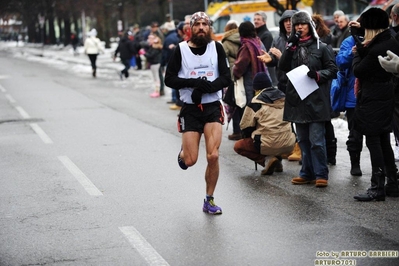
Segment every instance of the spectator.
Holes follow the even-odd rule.
[[[162,52],[161,67],[167,67],[167,65],[172,54],[175,48],[179,43],[181,40],[178,35],[176,30],[175,27],[170,24],[169,24],[164,25],[165,40],[163,44]],[[172,87],[172,102],[174,102],[169,108],[172,110],[180,110],[183,104],[178,97],[177,91],[175,91]]]
[[[338,25],[339,17],[345,15],[345,13],[341,10],[337,10],[333,13],[334,25],[330,27],[330,30],[332,34],[333,38],[338,38],[342,32],[341,31]],[[334,45],[333,43],[333,47],[334,49]]]
[[[257,36],[261,39],[262,43],[264,46],[266,51],[268,52],[272,46],[273,38],[273,36],[269,30],[268,30],[266,22],[267,22],[267,17],[266,13],[262,11],[259,11],[254,14],[254,23]],[[278,81],[276,75],[276,71],[274,66],[267,66],[268,71],[270,76],[272,80],[273,85],[277,85]]]
[[[241,45],[240,36],[238,30],[238,24],[235,20],[231,20],[227,22],[225,28],[225,32],[223,36],[221,41],[228,60],[230,67],[232,81],[234,77],[233,72],[234,64],[237,57],[238,50]],[[241,139],[240,120],[241,117],[238,111],[236,111],[237,106],[230,106],[233,110],[232,118],[233,122],[233,134],[229,135],[228,138],[230,140],[236,140]],[[233,81],[230,85],[229,89],[234,90],[234,84]]]
[[[284,100],[285,96],[283,92],[273,87],[269,77],[265,72],[256,73],[253,83],[253,87],[255,95],[251,102],[245,108],[243,116],[240,123],[244,138],[236,142],[233,149],[239,154],[246,157],[266,168],[260,173],[263,175],[270,175],[274,173],[283,171],[282,159],[281,155],[289,153],[293,150],[295,143],[295,136],[291,128],[291,123],[283,121]],[[267,166],[265,167],[265,161],[266,156],[271,156]]]
[[[326,131],[325,132],[326,147],[327,157],[327,163],[330,165],[336,165],[337,141],[335,134],[333,125],[330,121],[326,121],[325,126]],[[321,15],[317,14],[313,14],[312,19],[315,23],[316,31],[321,41],[327,44],[329,49],[333,52],[331,45],[331,34]],[[332,118],[337,116],[331,109],[331,116]],[[331,87],[332,80],[329,81]]]
[[[393,117],[393,133],[395,140],[395,146],[394,151],[395,161],[399,161],[399,78],[396,74],[393,79],[394,85],[394,91],[395,105]],[[396,5],[390,5],[392,6],[391,10],[389,14],[391,19],[391,33],[395,38],[395,39],[399,41],[399,4],[394,4]]]
[[[287,45],[287,41],[292,31],[291,16],[297,12],[296,10],[286,10],[282,15],[279,22],[279,35],[273,41],[272,46],[269,51],[269,53],[265,53],[259,58],[269,66],[276,67],[276,71],[278,83],[277,85],[279,90],[285,93],[288,80],[287,74],[278,67],[278,63],[281,57],[283,51],[285,51]],[[294,148],[292,152],[282,157],[286,158],[291,161],[301,161],[301,151],[298,143],[296,143]]]
[[[385,71],[378,62],[378,55],[385,55],[387,50],[391,50],[395,53],[399,53],[399,46],[397,42],[391,35],[389,28],[389,19],[387,13],[381,9],[377,8],[371,8],[361,14],[359,23],[355,22],[351,22],[352,27],[361,27],[365,29],[364,41],[356,45],[356,51],[352,65],[354,74],[356,78],[355,83],[355,92],[357,95],[357,103],[355,108],[354,123],[354,129],[366,136],[366,144],[369,150],[372,168],[371,185],[369,189],[365,193],[354,196],[355,199],[361,201],[384,201],[386,196],[399,197],[399,192],[396,174],[396,167],[393,153],[390,141],[390,134],[392,127],[392,122],[394,107],[394,94],[392,80],[392,74]],[[387,178],[387,185],[384,189],[385,179],[385,175]]]
[[[315,23],[315,25],[316,31],[319,36],[320,40],[321,41],[332,47],[332,36],[331,31],[327,26],[325,23],[323,18],[322,15],[318,14],[314,14],[312,15],[312,19]]]
[[[148,38],[147,43],[148,41],[148,49],[145,54],[146,59],[148,63],[153,77],[155,89],[153,93],[150,94],[150,97],[155,98],[160,97],[160,84],[159,71],[162,54],[162,45],[161,41],[159,37],[151,33]]]
[[[333,36],[333,45],[332,43],[333,48],[338,48],[340,47],[343,40],[349,36],[350,36],[349,25],[348,27],[349,19],[347,15],[340,15],[338,19],[338,26],[340,33],[340,34]]]
[[[253,79],[256,73],[263,72],[268,73],[265,65],[256,57],[261,55],[262,48],[262,43],[259,37],[257,37],[254,25],[248,21],[244,21],[239,26],[239,32],[241,40],[241,46],[237,53],[237,58],[234,64],[233,71],[234,79],[243,78],[244,88],[245,86],[246,100],[247,104],[250,103],[254,95],[253,86],[252,88]],[[239,112],[239,119],[240,121],[243,114],[244,108],[237,107],[235,112]],[[232,140],[236,140],[242,137],[238,137]]]
[[[354,48],[356,43],[354,38],[350,36],[344,40],[341,45],[338,53],[336,57],[336,62],[339,69],[343,74],[336,77],[346,79],[342,82],[338,80],[338,84],[347,84],[346,86],[347,90],[344,92],[346,96],[345,103],[345,109],[349,132],[348,139],[346,143],[348,152],[349,152],[351,165],[350,174],[354,176],[361,176],[362,172],[360,166],[360,157],[363,146],[363,135],[354,129],[354,121],[353,121],[356,103],[356,98],[354,92],[355,77],[353,73],[352,64],[355,52]]]
[[[306,65],[309,69],[307,76],[317,82],[318,88],[305,98],[301,99],[296,89],[289,79],[287,86],[283,120],[295,123],[298,141],[301,150],[302,162],[302,166],[298,177],[294,177],[291,182],[298,185],[315,183],[317,187],[326,187],[328,184],[328,172],[325,139],[325,123],[331,119],[330,94],[330,85],[329,81],[336,77],[337,67],[336,67],[334,55],[325,43],[320,42],[314,23],[309,13],[305,11],[299,11],[292,16],[291,21],[294,28],[288,42],[294,44],[285,50],[280,59],[279,66],[282,71],[288,72],[301,65]]]
[[[138,24],[134,24],[132,33],[134,38],[133,37],[133,42],[135,51],[134,58],[135,56],[136,68],[137,70],[141,70],[142,68],[142,61],[139,52],[141,48],[141,43],[143,40],[143,33],[140,29],[139,25]]]

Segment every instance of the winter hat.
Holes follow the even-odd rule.
[[[195,13],[191,16],[190,23],[190,27],[192,28],[193,26],[198,20],[203,19],[204,19],[206,23],[210,26],[211,26],[211,22],[208,16],[209,15],[205,15],[207,14],[201,11]]]
[[[93,36],[93,37],[97,36],[97,32],[95,28],[93,28],[88,34],[88,36]]]
[[[272,84],[269,76],[264,72],[260,72],[256,74],[253,80],[253,88],[255,91],[258,90],[263,90],[261,89],[272,87]]]
[[[315,23],[312,19],[310,14],[307,11],[303,10],[301,11],[299,11],[292,15],[291,19],[291,23],[293,28],[291,34],[291,35],[295,34],[295,25],[300,24],[307,24],[309,25],[309,29],[312,36],[317,39],[317,46],[319,42],[319,37],[316,31],[316,27]]]
[[[360,19],[360,23],[362,28],[369,29],[385,29],[389,27],[389,18],[387,13],[383,10],[379,8],[371,8],[361,14]]]
[[[185,23],[183,22],[185,21],[181,21],[181,23],[180,21],[177,27],[178,30],[183,31]]]

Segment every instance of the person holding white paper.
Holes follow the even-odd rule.
[[[279,62],[279,68],[283,71],[288,72],[304,64],[310,70],[301,74],[308,78],[313,79],[317,84],[318,88],[308,93],[302,94],[310,88],[303,88],[309,83],[302,83],[294,85],[289,79],[286,90],[286,97],[283,120],[295,123],[298,142],[301,149],[302,157],[302,166],[298,176],[293,178],[291,182],[298,185],[307,184],[316,184],[316,187],[326,187],[328,184],[328,172],[325,137],[325,122],[330,121],[330,81],[335,78],[338,70],[332,50],[328,48],[326,44],[319,41],[319,37],[316,32],[315,25],[309,13],[305,11],[299,11],[291,17],[291,22],[294,28],[288,40],[287,48],[282,55]],[[300,96],[307,95],[302,98]]]

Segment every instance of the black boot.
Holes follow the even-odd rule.
[[[336,161],[337,145],[337,139],[335,138],[331,138],[333,139],[326,139],[326,143],[327,159],[327,163],[330,165],[336,165]]]
[[[386,173],[387,179],[387,183],[385,187],[385,190],[386,196],[393,197],[399,197],[399,191],[398,182],[396,174],[396,167],[387,167]]]
[[[384,186],[385,180],[385,176],[381,168],[376,168],[378,169],[373,169],[373,171],[371,181],[371,186],[367,191],[365,194],[360,194],[356,196],[354,196],[355,199],[361,201],[374,201],[372,200],[381,201],[385,201],[385,191]]]
[[[351,167],[350,174],[354,176],[362,176],[362,172],[360,168],[360,152],[350,152]]]

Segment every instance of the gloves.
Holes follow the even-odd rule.
[[[290,47],[295,46],[298,44],[301,34],[300,30],[299,32],[298,30],[295,34],[291,34],[291,35],[287,41],[287,42]]]
[[[190,87],[195,88],[203,93],[211,93],[216,91],[218,91],[214,89],[211,83],[205,79],[203,79],[200,77],[196,79],[190,79],[189,86]]]
[[[378,59],[382,68],[383,68],[388,72],[398,74],[399,66],[399,57],[395,54],[389,50],[387,51],[387,55],[386,57],[378,56]]]
[[[193,102],[194,103],[198,105],[199,104],[201,104],[202,96],[202,92],[200,90],[196,89],[194,89],[192,93],[191,98]]]
[[[356,51],[361,58],[363,58],[367,55],[368,47],[367,47],[360,43],[356,43]]]
[[[318,80],[318,73],[315,71],[310,70],[307,74],[308,77],[316,80],[317,82]]]

